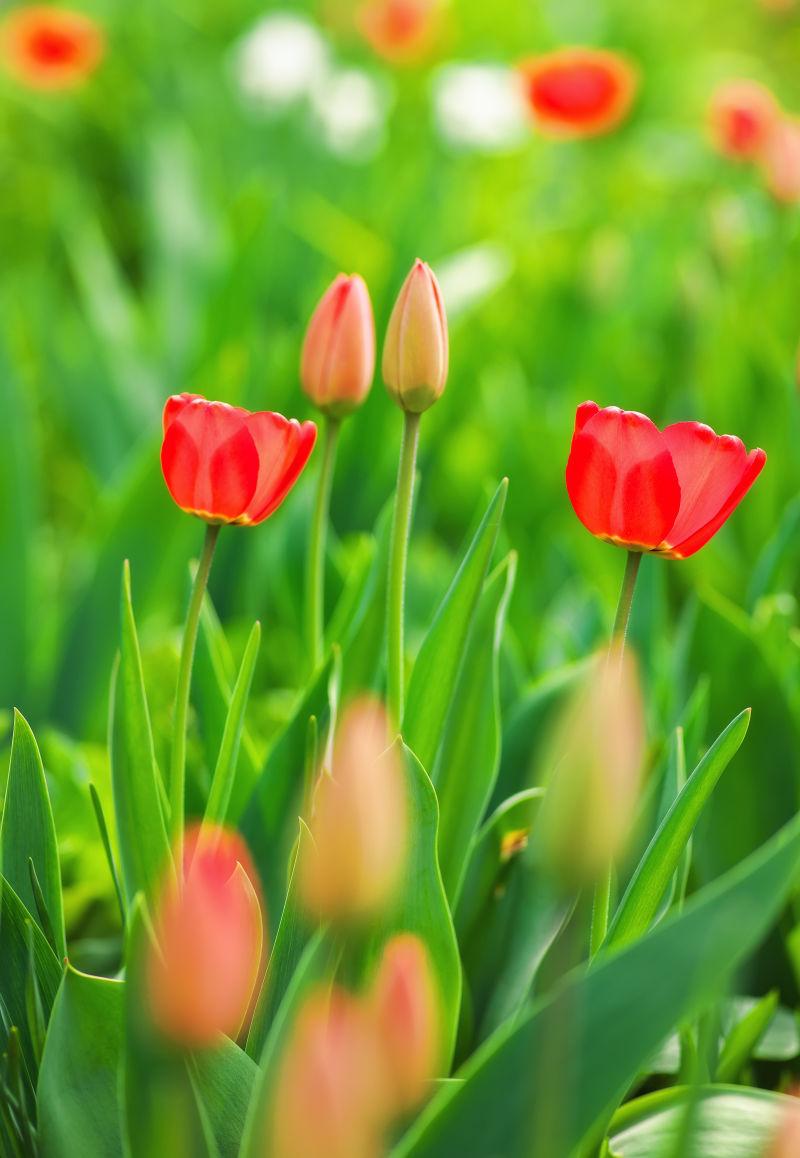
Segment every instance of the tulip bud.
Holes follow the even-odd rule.
[[[398,1112],[404,1113],[413,1109],[423,1100],[436,1073],[440,1057],[440,1035],[439,1012],[436,989],[426,948],[419,938],[410,933],[394,936],[386,945],[371,991],[371,1003],[386,1062],[395,1107]]]
[[[422,413],[435,403],[444,391],[448,375],[449,345],[446,313],[439,285],[430,267],[418,259],[402,287],[391,316],[385,339],[382,365],[384,381],[390,394],[403,409],[412,413]]]
[[[198,827],[186,834],[184,845],[184,881],[178,882],[170,870],[159,898],[155,916],[156,943],[151,949],[146,966],[152,1021],[169,1038],[192,1049],[212,1044],[223,1034],[235,1038],[243,1026],[259,975],[264,933],[260,902],[255,887],[256,876],[245,844],[233,831]]]
[[[800,121],[785,117],[775,128],[766,146],[761,158],[762,172],[768,190],[777,201],[788,205],[800,203]]]
[[[312,839],[302,842],[298,866],[300,895],[307,909],[323,919],[361,917],[380,909],[392,897],[405,859],[407,820],[405,787],[401,756],[396,746],[389,747],[388,721],[383,707],[366,698],[353,704],[345,714],[334,748],[331,771],[321,771],[314,793],[309,824]]]
[[[330,1158],[375,1158],[383,1152],[382,1137],[386,1120],[385,1070],[373,1023],[362,1003],[335,987],[332,992],[319,990],[307,999],[297,1018],[282,1060],[273,1105],[271,1142],[266,1151],[274,1158],[309,1158],[320,1154]]]
[[[781,116],[779,105],[770,91],[757,82],[745,79],[727,82],[719,86],[713,95],[709,111],[710,129],[713,143],[719,152],[734,160],[752,161],[760,158]]]
[[[372,384],[375,364],[375,331],[371,302],[366,284],[359,275],[346,276],[342,274],[337,277],[321,299],[309,323],[303,347],[301,365],[301,381],[304,392],[320,410],[335,418],[344,417],[364,401]]]
[[[796,1100],[788,1103],[783,1112],[777,1130],[765,1151],[764,1158],[795,1158],[800,1152],[800,1104]]]
[[[614,644],[608,656],[596,656],[583,687],[565,713],[550,750],[552,772],[539,820],[538,835],[545,860],[570,886],[592,881],[620,855],[629,837],[638,799],[645,746],[644,710],[636,663],[631,653]]]

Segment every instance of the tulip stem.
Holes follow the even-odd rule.
[[[185,625],[180,658],[175,702],[169,792],[171,833],[176,844],[182,839],[184,818],[186,735],[191,679],[198,631],[203,601],[207,589],[210,570],[220,529],[219,525],[207,524],[203,549],[196,573]],[[179,855],[176,863],[181,863]]]
[[[404,610],[407,560],[419,433],[420,414],[406,412],[399,464],[389,559],[387,623],[387,707],[392,728],[401,729],[404,700]]]
[[[320,666],[324,652],[326,547],[332,484],[340,424],[339,420],[328,417],[325,424],[323,455],[318,477],[314,511],[311,527],[309,548],[306,597],[307,601],[307,629],[309,633],[308,648],[313,672]]]
[[[614,647],[618,648],[617,660],[621,661],[627,636],[635,588],[643,553],[636,551],[628,551],[626,563],[609,650],[609,660],[613,653]],[[594,957],[605,940],[609,923],[614,876],[613,866],[609,863],[595,886],[591,923],[590,942],[590,956]]]

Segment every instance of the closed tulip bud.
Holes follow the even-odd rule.
[[[214,1044],[221,1034],[235,1038],[243,1026],[259,975],[264,935],[261,907],[255,885],[256,877],[245,843],[234,833],[220,828],[198,828],[186,834],[184,845],[184,880],[179,883],[171,872],[165,882],[155,914],[156,943],[151,949],[146,968],[152,1020],[165,1036],[191,1049]]]
[[[614,644],[608,656],[596,656],[584,684],[563,717],[550,750],[551,776],[540,817],[539,838],[544,857],[551,867],[569,886],[591,882],[621,854],[629,838],[639,794],[646,739],[643,704],[636,663],[631,653]]]
[[[383,1141],[387,1103],[384,1065],[373,1022],[362,1003],[337,988],[315,992],[306,1001],[295,1022],[281,1065],[271,1116],[271,1137],[266,1152],[274,1158],[312,1158],[323,1155],[327,1158],[376,1158],[384,1152]]]
[[[428,954],[422,940],[411,934],[402,934],[394,937],[387,943],[371,990],[371,1003],[386,1062],[394,1105],[397,1112],[404,1113],[413,1109],[423,1100],[436,1073],[440,1057],[440,1029],[439,1006]]]
[[[766,146],[761,159],[763,177],[769,191],[778,202],[788,205],[800,204],[800,122],[791,118],[784,118],[776,127]]]
[[[359,275],[338,276],[323,296],[311,318],[306,334],[302,353],[301,380],[304,392],[320,410],[335,418],[344,417],[361,404],[367,396],[374,376],[375,360],[375,334],[373,314],[367,285]]]
[[[430,267],[417,259],[401,290],[390,319],[385,340],[382,365],[384,381],[390,394],[403,409],[412,413],[422,413],[435,403],[445,389],[449,362],[449,343],[446,313],[439,285]]]
[[[354,703],[345,714],[334,748],[331,771],[321,771],[314,793],[309,825],[312,837],[302,843],[298,866],[300,894],[307,910],[322,918],[359,918],[379,910],[389,901],[395,889],[405,859],[407,822],[405,788],[401,758],[397,746],[389,747],[388,721],[384,710],[377,702],[366,699]]]

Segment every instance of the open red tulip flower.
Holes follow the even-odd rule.
[[[588,137],[609,132],[618,126],[629,113],[638,87],[638,76],[634,67],[625,57],[611,51],[577,47],[570,47],[524,61],[519,67],[527,102],[539,128],[547,134],[562,137]]]
[[[692,421],[675,423],[660,431],[647,416],[588,401],[579,406],[566,473],[567,490],[576,515],[591,533],[613,544],[635,552],[651,552],[672,558],[685,558],[694,554],[720,529],[750,489],[767,460],[763,449],[748,452],[739,438],[729,435],[718,436],[708,426]]]
[[[316,425],[312,422],[301,423],[272,412],[250,412],[244,409],[185,393],[168,398],[163,415],[164,436],[161,453],[162,470],[170,494],[180,508],[212,524],[257,525],[270,516],[281,504],[305,467],[316,440]]]
[[[66,9],[37,5],[18,8],[7,14],[0,25],[0,57],[7,71],[28,87],[43,90],[59,90],[74,87],[92,73],[102,58],[105,38],[97,25],[86,15]]]
[[[735,160],[750,161],[760,158],[781,117],[781,111],[775,98],[763,85],[751,80],[735,80],[726,83],[717,88],[712,98],[709,113],[710,130],[713,143],[720,153]]]

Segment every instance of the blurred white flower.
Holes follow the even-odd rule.
[[[514,266],[513,258],[507,248],[498,243],[487,242],[458,252],[437,263],[438,280],[451,320],[477,306],[503,285],[511,276]]]
[[[356,159],[367,159],[375,154],[385,142],[387,116],[392,100],[388,86],[362,70],[348,69],[324,75],[312,91],[312,112],[327,146],[335,154]]]
[[[449,141],[460,146],[485,151],[505,150],[522,144],[530,136],[530,125],[515,72],[506,66],[475,64],[451,64],[440,68],[434,79],[433,97],[435,117],[440,133]]]
[[[235,66],[238,82],[245,95],[261,104],[284,107],[307,96],[318,84],[321,76],[328,71],[328,48],[322,33],[311,21],[288,12],[275,12],[259,21],[240,42],[235,52]]]

